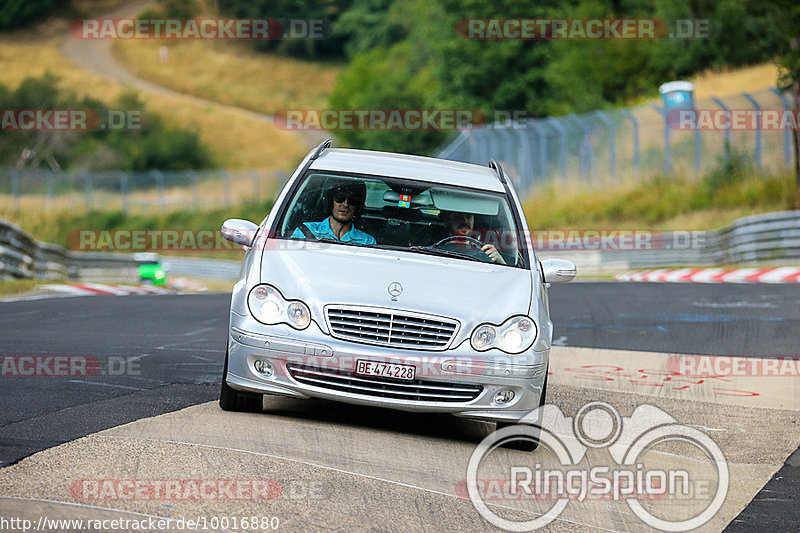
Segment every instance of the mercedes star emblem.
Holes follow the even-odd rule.
[[[403,286],[398,282],[392,282],[388,287],[388,293],[392,296],[392,300],[396,300],[399,295],[403,292]]]

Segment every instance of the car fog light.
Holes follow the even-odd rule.
[[[494,402],[498,404],[504,404],[510,402],[515,396],[514,390],[505,389],[507,390],[502,390],[496,393],[494,397]]]
[[[273,372],[273,368],[269,361],[263,360],[256,360],[254,363],[254,367],[256,371],[265,376],[268,377],[272,376]]]

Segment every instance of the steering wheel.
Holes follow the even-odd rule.
[[[466,241],[470,245],[474,246],[480,250],[484,245],[481,241],[475,238],[467,236],[456,235],[452,235],[443,239],[432,245],[432,248],[436,248],[450,241],[458,239],[462,239]]]

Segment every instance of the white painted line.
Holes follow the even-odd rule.
[[[76,383],[108,387],[125,389],[129,390],[142,391],[148,390],[146,389],[140,388],[121,385],[110,384],[90,381],[82,380],[70,380],[71,383]]]

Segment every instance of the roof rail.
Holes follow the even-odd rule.
[[[492,158],[489,158],[488,162],[488,166],[496,172],[501,183],[506,184],[506,178],[503,170],[499,163]]]
[[[331,147],[333,139],[329,138],[321,143],[312,151],[310,161],[317,159],[322,153],[326,149]]]

